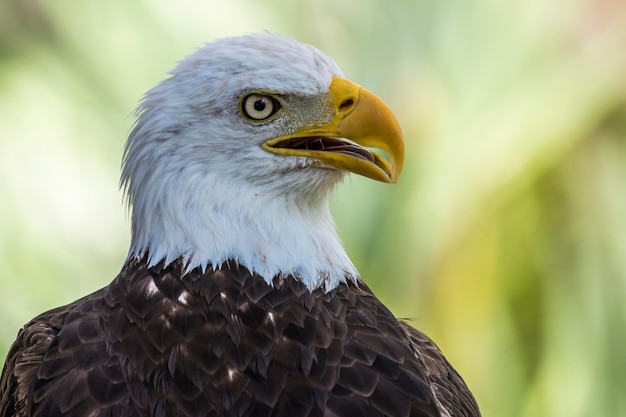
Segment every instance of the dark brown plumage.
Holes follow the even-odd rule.
[[[225,263],[220,271],[196,269],[184,275],[181,261],[148,268],[145,259],[127,262],[119,276],[107,287],[73,303],[42,314],[23,327],[9,352],[0,383],[0,417],[110,416],[127,417],[204,416],[360,416],[417,417],[446,416],[439,411],[438,402],[452,412],[451,416],[479,416],[478,407],[463,381],[428,337],[396,319],[363,283],[342,285],[329,292],[319,289],[312,292],[293,278],[275,279],[273,287],[234,262]]]

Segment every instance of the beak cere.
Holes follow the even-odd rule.
[[[334,117],[330,122],[320,125],[308,126],[288,135],[269,140],[262,145],[265,150],[280,155],[305,156],[320,162],[320,166],[327,166],[345,170],[383,182],[396,182],[401,172],[404,158],[404,144],[402,132],[396,118],[383,101],[371,92],[344,78],[334,77],[329,89],[330,103],[334,112]],[[366,148],[377,148],[389,153],[390,162],[377,153]]]

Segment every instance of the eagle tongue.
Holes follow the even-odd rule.
[[[367,160],[373,163],[376,161],[374,155],[366,149],[347,141],[341,139],[329,137],[323,137],[306,137],[292,138],[279,143],[276,147],[295,149],[303,149],[341,153],[351,155],[355,157]]]
[[[336,152],[350,155],[367,160],[373,163],[376,161],[374,156],[371,152],[366,149],[345,141],[335,139],[327,141],[324,141],[324,151]]]

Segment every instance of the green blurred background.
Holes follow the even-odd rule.
[[[381,96],[396,113],[406,134],[408,153],[403,176],[396,187],[353,177],[334,194],[333,209],[344,242],[366,281],[398,317],[406,317],[436,340],[476,394],[485,416],[626,416],[626,4],[623,0],[405,1],[344,0],[198,1],[2,0],[0,10],[0,357],[4,357],[20,326],[40,312],[71,301],[106,284],[118,273],[129,243],[129,220],[117,184],[123,145],[133,120],[131,112],[142,94],[161,79],[176,61],[209,39],[268,29],[312,44],[332,55],[349,77]]]

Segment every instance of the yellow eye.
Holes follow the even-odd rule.
[[[241,111],[246,118],[252,121],[262,121],[267,119],[274,115],[280,108],[280,103],[272,97],[268,95],[258,94],[254,93],[246,96],[241,101]]]

